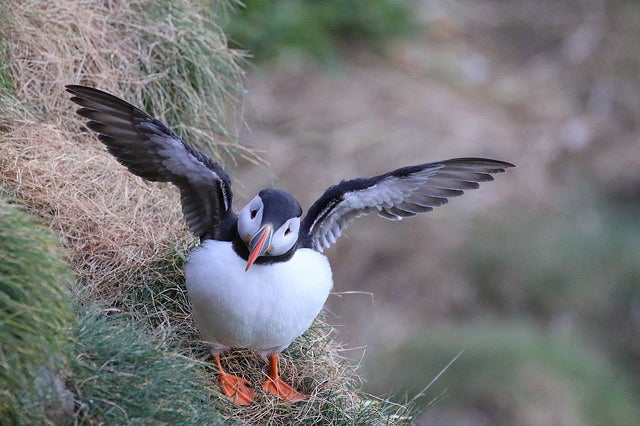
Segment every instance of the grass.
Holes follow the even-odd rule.
[[[16,95],[42,114],[52,114],[71,110],[64,89],[64,84],[77,83],[91,85],[121,95],[169,123],[193,144],[219,158],[223,152],[227,160],[243,156],[256,162],[256,156],[235,142],[233,135],[242,122],[234,118],[243,93],[242,82],[245,74],[239,64],[242,53],[227,48],[225,36],[215,24],[217,20],[218,3],[166,0],[151,2],[145,0],[89,5],[70,0],[60,0],[53,2],[5,0],[0,34],[9,57],[9,74],[20,78],[19,84],[14,80]],[[78,126],[80,120],[66,123]],[[41,31],[46,24],[48,31]]]
[[[142,288],[139,301],[125,300],[121,310],[96,304],[86,305],[86,290],[76,290],[71,298],[68,291],[74,288],[73,276],[65,261],[63,251],[54,235],[17,208],[3,203],[0,216],[0,239],[2,251],[0,266],[2,319],[0,333],[3,343],[0,355],[0,380],[3,384],[1,412],[8,424],[63,423],[72,421],[78,424],[222,424],[230,420],[253,424],[407,424],[411,414],[404,406],[365,397],[357,392],[360,384],[351,366],[343,360],[330,337],[333,329],[320,321],[286,351],[282,358],[283,375],[312,396],[306,404],[282,404],[259,392],[257,404],[247,409],[235,408],[220,394],[205,347],[199,341],[189,318],[173,311],[188,309],[183,284],[179,279],[171,286],[167,277],[179,276],[180,255],[151,270],[149,276],[162,277],[161,286],[149,282]],[[256,384],[264,380],[265,362],[250,351],[238,351],[223,359],[228,369],[240,372]]]
[[[198,341],[183,283],[182,264],[194,242],[183,223],[178,195],[172,186],[150,184],[134,177],[112,159],[76,117],[63,87],[69,83],[89,84],[120,95],[167,121],[192,142],[218,159],[256,161],[256,156],[233,140],[237,100],[243,92],[238,53],[227,49],[224,35],[215,24],[219,3],[188,1],[81,3],[71,0],[48,2],[3,0],[0,21],[1,64],[10,84],[0,94],[0,187],[58,237],[67,251],[64,256],[78,280],[68,303],[60,301],[60,309],[66,313],[64,346],[51,351],[61,354],[61,368],[44,369],[37,379],[61,395],[62,419],[35,408],[19,415],[34,416],[25,423],[134,424],[298,423],[405,424],[412,420],[409,408],[361,394],[356,370],[340,356],[340,349],[332,340],[332,329],[321,320],[282,355],[283,376],[311,396],[307,403],[287,405],[259,393],[255,404],[247,409],[236,408],[220,394],[205,346]],[[222,361],[257,384],[264,380],[266,363],[249,351],[234,351]],[[35,382],[13,383],[8,380],[0,386],[15,395],[40,395],[20,386]],[[28,274],[23,278],[34,291],[43,280]],[[55,339],[55,334],[39,335],[40,330],[33,330],[34,338]],[[21,400],[17,396],[8,409],[16,413]],[[36,375],[37,370],[25,359],[24,370]],[[28,305],[39,299],[17,294]],[[20,417],[5,417],[20,425]],[[13,321],[11,331],[22,324]],[[58,306],[52,302],[41,309]]]
[[[371,385],[377,387],[389,382],[407,383],[406,392],[416,392],[461,350],[465,351],[438,381],[430,388],[421,402],[431,407],[423,421],[448,424],[483,421],[474,417],[479,412],[485,413],[490,424],[557,424],[622,425],[637,424],[640,419],[637,409],[638,403],[632,391],[633,383],[611,364],[605,356],[593,352],[585,342],[571,337],[553,335],[524,322],[507,324],[488,319],[470,324],[440,324],[413,336],[410,340],[398,343],[401,349],[393,352],[370,354],[372,365],[386,364],[385,371],[369,372],[374,381]],[[450,417],[454,414],[464,413],[465,419]]]
[[[129,315],[100,308],[95,304],[85,308],[77,302],[79,293],[59,242],[51,232],[17,207],[2,201],[0,205],[0,336],[2,343],[0,350],[0,412],[4,424],[125,424],[221,424],[223,419],[212,395],[211,381],[203,364],[180,353],[169,341],[170,332],[162,329],[151,329],[148,322],[137,321]]]
[[[147,324],[138,322],[124,314],[108,314],[94,306],[82,314],[73,334],[76,356],[71,364],[68,381],[70,390],[77,396],[77,420],[83,424],[183,424],[187,425],[222,424],[224,419],[220,412],[220,408],[213,398],[211,384],[204,365],[172,349],[162,331],[150,330]]]
[[[12,93],[15,89],[9,73],[9,67],[10,65],[7,59],[8,58],[8,54],[5,47],[3,43],[0,43],[0,93]],[[2,6],[0,3],[0,11],[2,11]]]
[[[640,423],[638,388],[638,321],[637,314],[640,229],[637,222],[638,202],[631,194],[618,198],[609,193],[601,199],[575,197],[573,209],[532,215],[524,211],[508,212],[503,216],[474,224],[468,244],[452,264],[465,260],[467,281],[473,283],[474,295],[452,314],[457,320],[443,324],[414,324],[412,337],[394,343],[402,350],[368,353],[368,366],[387,365],[382,372],[365,368],[369,389],[380,393],[392,383],[403,383],[406,392],[416,392],[460,350],[465,352],[430,390],[423,402],[429,409],[424,422],[451,424],[487,422],[494,424],[558,424],[623,425]]]
[[[96,141],[85,133],[63,87],[69,83],[90,84],[120,95],[126,87],[126,98],[134,104],[141,105],[172,124],[185,123],[182,133],[193,135],[188,140],[215,157],[254,157],[220,128],[232,128],[230,122],[242,88],[242,71],[236,63],[238,54],[226,48],[224,36],[215,25],[206,23],[215,18],[215,10],[200,2],[155,2],[137,1],[91,6],[68,0],[49,2],[5,0],[0,33],[11,78],[15,87],[13,98],[3,95],[3,121],[12,116],[11,126],[4,134],[0,150],[3,173],[0,183],[18,196],[21,202],[50,221],[51,226],[64,234],[65,243],[73,247],[71,261],[83,281],[90,283],[99,291],[105,286],[114,300],[119,297],[118,289],[107,283],[111,276],[136,275],[147,266],[162,259],[173,244],[186,236],[176,195],[173,190],[150,186],[119,168]],[[187,67],[194,69],[188,81],[182,74]],[[178,119],[179,109],[192,118]],[[205,46],[210,54],[205,59]]]
[[[485,223],[478,227],[479,233],[476,244],[470,244],[464,253],[470,260],[467,271],[472,280],[479,283],[480,303],[503,315],[518,314],[547,327],[566,314],[573,318],[568,324],[572,331],[591,335],[594,342],[633,372],[640,373],[640,345],[636,337],[640,330],[636,314],[637,284],[640,277],[640,260],[636,254],[640,249],[640,227],[637,222],[638,203],[628,197],[619,206],[612,200],[602,202],[605,208],[590,204],[583,205],[571,214],[557,214],[533,218],[525,214],[517,215],[521,222],[505,228],[498,222]],[[531,229],[533,238],[510,232],[514,229]]]
[[[393,38],[409,33],[412,29],[412,6],[408,3],[391,0],[335,0],[319,2],[311,0],[289,0],[274,2],[259,0],[243,1],[244,6],[236,14],[232,15],[226,29],[232,42],[247,50],[259,60],[266,60],[295,53],[304,55],[324,63],[331,63],[337,61],[345,47],[378,47]]]
[[[0,342],[0,416],[11,423],[20,424],[36,423],[43,418],[66,418],[74,404],[60,388],[60,375],[68,361],[69,332],[73,322],[73,314],[68,302],[68,294],[73,286],[74,279],[56,239],[47,229],[16,207],[0,199]]]
[[[174,130],[192,144],[213,154],[220,162],[223,158],[234,162],[234,156],[241,156],[251,161],[260,161],[253,152],[232,141],[242,121],[233,122],[232,117],[238,117],[236,107],[241,104],[244,92],[240,82],[244,77],[244,71],[238,64],[242,62],[243,52],[228,49],[225,35],[217,25],[216,4],[225,2],[184,2],[171,0],[140,4],[131,18],[143,13],[149,22],[145,25],[136,54],[142,71],[145,76],[142,97],[137,104],[149,111],[153,111],[167,123],[173,123]]]

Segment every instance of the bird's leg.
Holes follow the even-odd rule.
[[[264,391],[272,394],[290,402],[296,402],[306,400],[307,397],[299,393],[290,386],[280,379],[278,371],[278,354],[269,355],[269,376],[262,385]]]
[[[226,372],[222,367],[219,355],[213,355],[218,372],[219,380],[222,391],[227,396],[237,405],[244,406],[250,405],[254,399],[254,389],[248,381],[244,379]]]

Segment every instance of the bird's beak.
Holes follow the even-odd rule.
[[[273,229],[272,225],[268,224],[262,227],[253,235],[249,244],[249,248],[250,254],[247,263],[245,271],[247,271],[253,264],[257,258],[265,254],[270,247],[271,241],[273,234]]]

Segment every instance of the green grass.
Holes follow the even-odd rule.
[[[69,402],[67,395],[60,386],[60,375],[68,361],[69,339],[73,316],[68,300],[68,293],[73,285],[73,275],[67,265],[57,239],[45,228],[15,206],[9,205],[6,201],[0,200],[0,407],[0,417],[9,423],[28,424],[46,418],[54,419],[68,414]]]
[[[171,127],[192,144],[214,154],[225,152],[229,154],[230,143],[235,141],[234,126],[238,124],[228,120],[234,115],[244,94],[242,82],[245,73],[240,66],[241,54],[228,49],[224,34],[216,24],[219,20],[217,13],[227,5],[224,1],[215,3],[191,1],[162,0],[145,4],[139,13],[146,18],[145,31],[138,34],[141,52],[140,68],[145,77],[143,107],[147,110],[160,114]],[[240,150],[235,152],[256,159],[249,151]],[[128,37],[130,29],[124,28],[123,37]]]
[[[9,70],[9,66],[8,53],[4,45],[0,40],[0,94],[14,93],[13,92],[15,89],[13,82],[10,77]],[[2,6],[0,3],[0,13],[2,10]]]
[[[288,0],[275,2],[260,0],[250,0],[243,2],[247,7],[240,8],[237,14],[232,16],[226,28],[231,42],[247,50],[259,60],[264,60],[296,52],[326,63],[334,62],[341,56],[343,48],[349,46],[353,48],[365,46],[371,49],[381,45],[396,37],[408,34],[413,29],[411,3],[391,0],[332,0],[319,2],[311,0]]]
[[[407,392],[416,394],[460,351],[465,351],[428,390],[421,402],[437,412],[466,413],[472,418],[474,409],[486,414],[490,424],[548,424],[627,425],[640,423],[639,402],[633,392],[633,383],[604,356],[593,351],[577,339],[564,336],[555,336],[524,323],[507,323],[496,321],[477,321],[473,324],[455,324],[435,326],[399,344],[400,351],[371,354],[370,365],[386,365],[383,371],[368,371],[368,377],[373,378],[373,386],[384,387],[392,383],[405,383]],[[549,413],[549,406],[554,406],[554,413]]]
[[[8,93],[6,92],[12,93],[14,89],[14,85],[10,77],[9,68],[9,57],[7,49],[4,43],[0,39],[0,101],[1,99],[1,95]],[[0,0],[0,14],[7,16],[7,11],[5,6],[4,1]]]
[[[78,400],[79,411],[78,419],[81,424],[181,424],[188,425],[221,424],[224,420],[220,413],[220,408],[212,397],[212,384],[203,365],[171,348],[162,330],[148,330],[148,324],[139,322],[124,314],[110,313],[93,307],[81,315],[78,325],[74,330],[75,357],[70,366],[69,386]]]
[[[517,314],[543,325],[552,324],[555,318],[571,317],[577,332],[589,335],[593,342],[636,374],[640,374],[640,322],[637,318],[638,283],[640,279],[640,226],[637,220],[638,205],[628,198],[622,206],[613,209],[613,202],[605,202],[606,208],[588,204],[567,214],[540,215],[534,218],[524,214],[517,214],[518,219],[509,221],[509,227],[503,227],[504,220],[480,224],[472,243],[461,254],[470,261],[466,271],[471,280],[478,285],[479,299],[483,307],[504,316]],[[528,229],[527,233],[512,232],[516,229]]]

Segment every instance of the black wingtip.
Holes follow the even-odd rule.
[[[474,163],[483,164],[489,166],[494,166],[497,168],[513,168],[517,166],[509,162],[487,158],[475,157],[461,157],[459,158],[451,158],[453,159],[443,161],[443,163],[453,164],[458,163]]]
[[[70,85],[65,85],[65,90],[73,95],[77,98],[100,98],[104,100],[110,100],[115,101],[126,102],[115,96],[109,93],[99,89],[93,87],[81,85],[72,84]]]
[[[500,161],[499,160],[500,165],[505,168],[515,168],[518,167],[514,164],[508,162]]]
[[[65,90],[69,93],[76,95],[84,88],[88,87],[86,86],[72,84],[70,85],[65,85]]]

